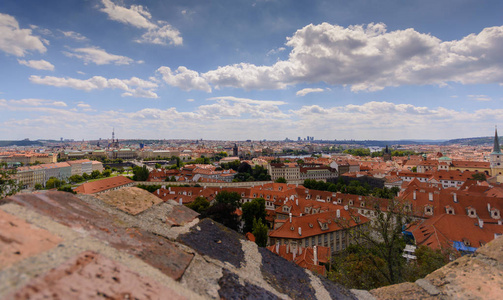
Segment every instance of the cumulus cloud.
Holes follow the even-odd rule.
[[[40,70],[46,70],[53,71],[54,69],[54,65],[53,65],[49,62],[45,60],[28,60],[30,61],[23,60],[19,60],[18,58],[18,63],[22,65],[28,66],[28,67]]]
[[[62,107],[66,107],[67,105],[65,102],[61,101],[48,100],[44,99],[29,98],[27,99],[12,100],[8,101],[9,104],[23,106],[51,106]]]
[[[280,110],[279,106],[287,103],[280,101],[258,100],[228,96],[224,97],[214,97],[206,99],[208,100],[217,102],[213,104],[199,106],[197,113],[210,118],[241,117],[247,115],[249,115],[254,118],[286,118],[289,116]]]
[[[469,98],[477,101],[490,101],[492,100],[491,97],[490,97],[486,95],[468,95]]]
[[[261,66],[245,63],[223,66],[200,75],[209,83],[218,87],[233,87],[245,89],[282,89],[294,84],[323,82],[333,85],[349,85],[352,91],[376,91],[390,86],[434,84],[443,85],[449,82],[458,82],[464,84],[493,83],[503,84],[503,26],[484,28],[479,34],[471,34],[459,40],[443,41],[430,34],[421,33],[411,28],[389,32],[383,23],[344,27],[325,23],[317,25],[310,24],[296,31],[287,41],[285,45],[291,48],[288,59],[277,62],[269,66]]]
[[[322,92],[325,90],[321,88],[306,88],[301,90],[300,90],[296,92],[296,95],[299,96],[304,96],[310,93],[317,93]]]
[[[128,65],[134,62],[134,60],[130,58],[124,56],[116,55],[108,53],[104,50],[97,47],[89,47],[85,48],[70,49],[69,51],[62,52],[69,57],[75,57],[83,60],[85,64],[92,63],[99,65],[111,64],[120,65]]]
[[[327,139],[361,139],[446,138],[445,134],[453,134],[448,131],[454,127],[465,137],[488,135],[503,113],[503,109],[481,109],[471,112],[439,107],[435,108],[396,103],[371,101],[360,105],[344,105],[323,107],[318,105],[306,105],[294,110],[287,110],[277,101],[259,100],[233,97],[209,98],[212,103],[198,106],[191,111],[180,111],[176,106],[163,109],[147,107],[137,111],[93,111],[90,104],[79,102],[76,108],[58,107],[54,105],[45,105],[58,101],[33,99],[10,100],[0,99],[0,106],[6,111],[30,112],[16,119],[0,121],[0,133],[7,138],[12,138],[14,134],[37,138],[43,137],[52,138],[46,134],[68,135],[89,138],[97,138],[96,133],[102,132],[103,127],[120,126],[124,136],[133,138],[141,135],[147,138],[159,138],[159,132],[170,132],[171,138],[182,138],[255,139],[281,139],[306,135],[316,132],[316,137]]]
[[[143,43],[148,43],[164,45],[168,44],[177,45],[183,45],[183,39],[180,35],[179,31],[164,21],[160,21],[156,23],[151,20],[152,16],[145,6],[139,5],[132,5],[128,8],[116,4],[109,0],[102,0],[103,7],[99,9],[108,15],[110,19],[119,22],[142,29],[147,30],[136,42]]]
[[[177,70],[173,71],[168,67],[163,66],[156,71],[161,74],[164,81],[168,84],[179,88],[186,91],[195,90],[201,90],[207,92],[211,92],[212,89],[205,79],[196,71],[190,70],[183,66],[178,67]]]
[[[47,50],[44,44],[48,44],[49,42],[37,36],[32,35],[32,29],[21,29],[16,19],[12,16],[0,13],[0,50],[13,55],[20,57],[24,56],[28,51],[37,51],[44,54]]]
[[[114,78],[110,79],[100,76],[94,76],[91,78],[85,80],[73,78],[65,78],[50,76],[40,77],[42,76],[33,75],[28,79],[33,83],[59,87],[67,87],[79,90],[83,90],[88,92],[94,90],[99,90],[108,88],[111,89],[120,89],[126,91],[121,95],[126,96],[149,98],[158,98],[158,96],[152,89],[156,88],[157,84],[134,77],[125,80]]]
[[[77,41],[84,41],[88,40],[87,37],[86,37],[79,33],[72,31],[64,31],[60,30],[60,31],[65,37],[70,38]]]

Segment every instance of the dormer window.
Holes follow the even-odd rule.
[[[426,206],[425,209],[425,214],[430,216],[433,215],[433,208],[430,206]]]
[[[270,195],[267,195],[266,199],[270,199]]]
[[[468,208],[467,209],[467,215],[472,218],[473,218],[477,217],[476,210],[474,208],[470,207]]]
[[[463,238],[463,242],[465,246],[470,247],[471,244],[469,240],[465,238]]]
[[[310,199],[311,197],[311,195],[309,194],[307,194],[306,199]]]
[[[492,210],[491,208],[491,218],[495,219],[499,219],[501,218],[500,211],[497,209],[493,208]]]
[[[289,212],[290,211],[290,207],[289,207],[285,205],[284,207],[283,205],[283,212]]]
[[[245,193],[243,191],[241,194],[241,197],[244,197],[245,195]]]
[[[312,228],[313,228],[313,224],[311,223],[309,223],[309,227]]]
[[[305,213],[308,214],[309,214],[311,207],[305,207]]]
[[[447,214],[452,215],[456,214],[454,213],[454,209],[452,207],[448,206],[445,208]]]
[[[338,199],[337,201],[339,205],[340,204],[342,203],[342,199]]]
[[[349,205],[353,206],[351,205],[353,205],[353,200],[349,200]]]
[[[365,205],[364,201],[363,203],[362,201],[360,204],[361,207],[364,207]]]

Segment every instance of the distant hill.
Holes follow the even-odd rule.
[[[20,141],[0,141],[0,147],[17,146],[39,146],[43,145],[42,143],[38,141],[22,140]]]
[[[472,146],[484,145],[485,144],[492,145],[494,141],[494,137],[475,137],[473,138],[468,138],[454,139],[446,141],[442,143],[443,145],[460,144]]]

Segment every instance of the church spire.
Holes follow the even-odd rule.
[[[494,144],[493,149],[493,153],[501,153],[501,152],[498,136],[497,132],[497,128],[496,126],[495,131]]]

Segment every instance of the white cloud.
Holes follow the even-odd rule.
[[[204,78],[200,76],[198,72],[190,70],[185,67],[181,66],[174,72],[168,67],[163,66],[156,71],[161,74],[164,81],[168,84],[179,88],[186,91],[195,90],[200,90],[208,92],[211,92],[211,87]]]
[[[30,61],[23,60],[19,60],[18,58],[18,63],[22,65],[28,66],[28,67],[40,70],[46,70],[53,71],[54,69],[54,65],[53,65],[49,62],[45,60],[28,60]]]
[[[344,27],[325,23],[317,25],[310,24],[300,29],[287,39],[286,46],[291,47],[288,59],[269,66],[259,66],[247,63],[242,63],[220,67],[200,75],[210,83],[218,87],[233,87],[247,89],[280,89],[300,83],[312,83],[323,82],[333,85],[349,85],[352,91],[376,91],[391,86],[432,84],[443,85],[451,81],[466,84],[493,83],[503,84],[503,26],[486,28],[477,34],[471,34],[459,40],[443,41],[431,35],[418,32],[412,28],[388,32],[384,23]]]
[[[48,43],[47,41],[37,36],[32,35],[32,29],[20,29],[19,25],[16,19],[9,15],[0,13],[0,50],[13,55],[21,57],[25,55],[29,51],[37,51],[41,53],[45,53],[47,49],[44,45]]]
[[[179,31],[168,24],[161,27],[154,29],[149,29],[146,33],[141,36],[141,38],[136,40],[136,42],[141,43],[147,43],[163,45],[167,45],[169,40],[169,43],[177,46],[183,44],[183,39],[180,35]]]
[[[301,90],[300,90],[296,92],[296,95],[299,96],[304,96],[310,93],[317,93],[322,92],[325,90],[321,88],[306,88]]]
[[[65,102],[61,101],[48,100],[44,99],[28,98],[29,99],[11,100],[7,102],[10,104],[20,106],[51,106],[62,107],[66,107],[67,105]]]
[[[286,48],[284,47],[280,47],[276,49],[270,49],[272,50],[268,51],[266,55],[268,56],[277,54],[286,50]]]
[[[486,95],[468,95],[468,97],[474,100],[481,101],[491,101],[492,99],[492,98]]]
[[[185,101],[189,102],[193,102],[196,100],[194,99],[188,99]]]
[[[152,16],[145,6],[139,5],[132,5],[128,8],[117,5],[109,0],[102,0],[103,7],[99,9],[108,15],[110,19],[119,22],[139,28],[148,31],[135,41],[142,43],[148,43],[164,45],[168,44],[179,45],[183,45],[183,39],[180,35],[180,32],[175,28],[165,22],[161,21],[157,22],[157,24],[152,21]]]
[[[114,89],[120,89],[126,91],[121,95],[126,96],[149,98],[158,98],[158,95],[153,90],[157,85],[157,84],[139,79],[135,77],[123,80],[115,78],[110,79],[100,76],[95,76],[85,80],[73,78],[65,78],[50,76],[40,77],[42,76],[33,75],[28,79],[33,83],[59,87],[67,87],[79,90],[83,90],[88,92],[94,90],[99,90],[107,88]]]
[[[459,137],[489,135],[495,123],[500,122],[503,109],[482,109],[470,112],[439,107],[435,108],[385,102],[370,102],[359,105],[345,105],[324,107],[317,105],[303,106],[294,110],[282,109],[283,101],[265,101],[227,96],[220,98],[210,98],[213,103],[196,107],[193,111],[181,111],[174,106],[165,109],[147,108],[136,111],[94,111],[89,103],[79,102],[76,108],[58,107],[39,103],[52,103],[58,101],[34,99],[8,100],[0,99],[0,105],[4,111],[15,111],[24,112],[20,118],[0,121],[0,134],[6,138],[19,138],[19,135],[32,138],[58,138],[62,136],[88,139],[102,137],[103,128],[120,127],[123,138],[134,138],[140,136],[147,138],[162,138],[162,132],[170,132],[170,138],[237,139],[282,139],[315,134],[317,138],[330,139],[401,139],[440,138],[453,137],[451,129],[456,127]]]
[[[77,41],[84,41],[88,40],[87,37],[86,37],[79,33],[72,31],[64,31],[60,30],[60,31],[65,37],[73,39]]]
[[[120,65],[128,65],[134,62],[132,59],[124,56],[116,55],[107,53],[106,51],[97,47],[89,47],[83,48],[72,49],[68,52],[62,52],[66,55],[70,57],[74,57],[84,60],[85,64],[92,63],[99,65],[111,64]]]

